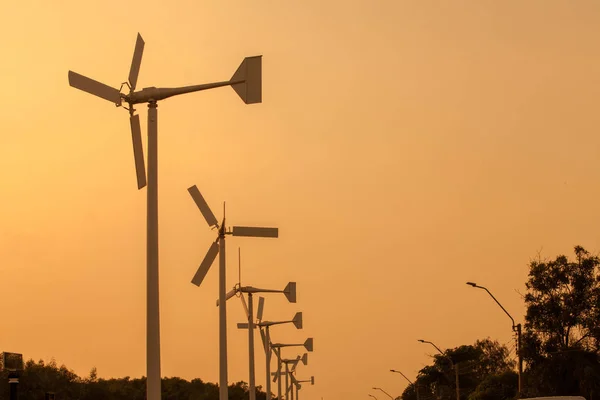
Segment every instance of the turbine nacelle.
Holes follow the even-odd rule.
[[[139,74],[145,43],[140,34],[138,33],[128,79],[125,83],[130,89],[130,94],[125,94],[117,89],[79,74],[72,71],[68,72],[69,85],[76,88],[113,103],[118,107],[125,102],[129,104],[130,120],[138,189],[144,188],[147,184],[139,116],[134,114],[133,104],[152,103],[177,95],[225,86],[231,86],[241,99],[247,104],[262,103],[262,56],[246,57],[240,65],[229,81],[174,88],[164,88],[148,87],[136,92],[135,90]],[[149,118],[148,129],[156,129],[156,118]]]

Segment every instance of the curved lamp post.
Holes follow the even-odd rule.
[[[456,400],[460,400],[459,378],[458,364],[453,362],[451,358],[444,352],[441,351],[433,342],[420,339],[417,340],[420,341],[418,342],[431,344],[439,353],[445,357],[450,361],[452,366],[455,371],[456,393]]]
[[[367,395],[375,399],[376,400],[378,400],[377,397],[371,394]]]
[[[409,379],[400,371],[392,369],[390,369],[390,372],[398,373],[402,375],[409,383],[415,387],[416,396],[417,400],[419,400],[419,393],[418,386],[416,385]]]
[[[521,348],[521,335],[522,327],[520,323],[516,325],[513,318],[487,288],[480,286],[473,282],[467,282],[466,284],[471,286],[475,288],[479,288],[485,290],[500,307],[512,321],[512,329],[517,332],[517,344],[518,366],[518,397],[521,397],[522,389],[522,374],[523,364]]]
[[[381,388],[373,387],[374,390],[379,390],[386,394],[388,396],[393,400],[395,399],[388,393]]]

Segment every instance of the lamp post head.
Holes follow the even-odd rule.
[[[477,284],[473,282],[466,282],[467,285],[469,285],[473,287],[477,287]]]
[[[424,343],[425,343],[425,341],[421,339],[418,339],[419,342]]]
[[[393,369],[390,369],[390,372],[397,372]]]

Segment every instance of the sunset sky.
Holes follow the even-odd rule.
[[[314,336],[315,350],[298,370],[298,379],[315,375],[316,386],[302,385],[301,398],[365,400],[375,385],[398,397],[408,384],[392,368],[414,379],[419,369],[430,362],[435,349],[416,340],[422,338],[446,349],[489,337],[513,347],[510,321],[485,292],[466,286],[468,280],[488,287],[518,322],[523,322],[525,283],[531,258],[571,254],[576,243],[598,252],[600,209],[600,2],[594,0],[466,1],[163,1],[3,1],[0,48],[0,280],[2,287],[0,351],[20,352],[27,359],[54,358],[85,377],[96,366],[100,377],[145,376],[146,189],[137,190],[127,110],[68,86],[68,69],[118,88],[127,78],[138,31],[146,42],[137,87],[180,86],[228,80],[245,56],[263,55],[263,104],[245,105],[229,87],[159,101],[159,208],[162,376],[218,382],[217,264],[199,288],[189,283],[214,238],[186,189],[196,184],[219,219],[226,200],[228,225],[278,226],[279,239],[228,238],[228,288],[237,282],[237,249],[242,248],[242,284],[282,290],[288,281],[297,281],[298,304],[289,304],[282,295],[266,295],[265,320],[290,319],[296,311],[304,312],[304,330],[284,326],[272,329],[273,342],[298,342]],[[247,333],[235,327],[245,316],[238,298],[228,302],[229,382],[248,381]],[[264,385],[264,357],[257,338],[257,385]],[[138,105],[145,142],[147,105]],[[302,354],[301,348],[283,350],[286,358]]]

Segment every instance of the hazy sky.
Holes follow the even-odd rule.
[[[284,326],[272,330],[273,341],[300,342],[312,335],[316,342],[307,367],[298,366],[298,378],[316,377],[316,386],[303,385],[302,398],[364,400],[376,385],[397,397],[407,385],[400,375],[387,372],[397,368],[412,379],[435,351],[415,339],[429,340],[446,349],[490,336],[512,347],[510,321],[484,292],[464,285],[470,279],[488,287],[518,321],[522,321],[527,262],[539,252],[548,257],[571,252],[574,244],[598,251],[600,116],[600,3],[596,1],[287,1],[128,1],[2,2],[0,32],[0,122],[0,280],[3,290],[0,350],[22,352],[25,358],[55,358],[83,376],[95,365],[101,378],[145,375],[145,189],[137,191],[127,111],[67,85],[69,69],[116,87],[126,80],[138,31],[146,43],[137,87],[190,85],[229,79],[244,57],[263,54],[263,104],[246,106],[229,87],[169,99],[159,103],[159,194],[162,375],[218,382],[217,269],[213,267],[200,289],[189,282],[214,237],[185,189],[196,183],[219,219],[223,201],[227,201],[228,224],[278,226],[279,240],[231,238],[228,242],[228,288],[237,282],[237,247],[242,247],[243,284],[282,289],[290,279],[298,284],[298,303],[290,306],[282,295],[267,296],[265,319],[286,319],[303,310],[305,330]],[[240,301],[232,298],[228,309],[230,382],[247,380],[247,333],[234,328],[244,318]],[[257,351],[257,384],[264,385],[264,356]],[[138,105],[145,141],[147,106]],[[286,349],[284,356],[295,357],[299,351]]]

